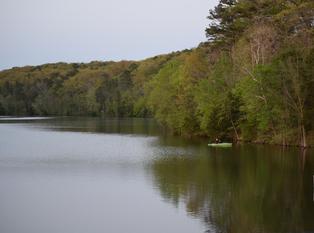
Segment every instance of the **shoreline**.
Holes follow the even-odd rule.
[[[11,116],[0,116],[0,124],[2,120],[3,121],[7,121],[38,120],[47,120],[55,118],[87,118],[112,119],[148,119],[153,120],[163,128],[167,131],[174,135],[184,138],[196,138],[194,139],[200,138],[209,140],[211,137],[206,135],[196,134],[181,134],[173,133],[173,130],[159,123],[158,122],[154,117],[115,117],[93,116],[53,116],[49,115],[45,116],[41,115],[25,116],[26,115],[20,116],[16,116],[9,115]],[[288,144],[272,143],[263,141],[253,140],[244,140],[240,139],[238,140],[233,140],[232,143],[236,145],[240,144],[263,145],[276,146],[284,148],[299,148],[303,150],[314,148],[314,144],[310,144],[305,147],[302,146],[297,144]]]

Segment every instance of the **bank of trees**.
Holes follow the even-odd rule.
[[[229,139],[306,146],[313,144],[314,132],[314,69],[314,8],[312,0],[299,0],[295,1],[283,0],[221,0],[216,8],[209,12],[210,23],[206,31],[208,42],[200,44],[197,48],[155,57],[136,62],[131,61],[113,62],[92,62],[88,64],[50,64],[33,67],[16,68],[0,72],[0,113],[12,115],[83,115],[125,117],[154,117],[163,125],[169,128],[175,133],[186,135],[199,135]]]

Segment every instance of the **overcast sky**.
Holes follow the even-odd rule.
[[[208,23],[207,17],[209,9],[217,4],[218,0],[0,0],[0,70],[15,66],[34,65],[61,61],[68,62],[86,62],[94,60],[111,60],[134,59],[138,60],[159,54],[195,47],[201,42],[206,40],[204,30]]]

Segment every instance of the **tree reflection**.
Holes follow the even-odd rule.
[[[157,159],[152,166],[152,171],[154,175],[154,182],[164,199],[176,205],[180,202],[184,203],[188,213],[201,219],[207,224],[208,228],[218,232],[303,232],[314,231],[314,206],[312,198],[313,187],[312,178],[314,167],[314,160],[313,156],[302,153],[298,156],[298,151],[291,149],[287,150],[271,147],[239,147],[232,150],[204,149],[194,156],[169,156],[163,159]]]

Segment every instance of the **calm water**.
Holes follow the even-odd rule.
[[[13,119],[1,118],[0,123],[0,233],[162,233],[233,232],[237,233],[280,232],[314,232],[314,196],[313,192],[314,152],[310,150],[303,153],[294,147],[284,150],[280,147],[260,146],[238,146],[231,148],[208,148],[206,140],[196,139],[192,140],[171,136],[165,132],[151,120],[135,119],[63,118],[39,118]]]

